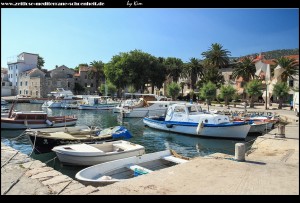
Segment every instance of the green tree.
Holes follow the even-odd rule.
[[[223,49],[223,47],[221,44],[217,43],[213,43],[209,49],[208,51],[202,53],[201,55],[205,57],[205,58],[206,63],[213,65],[213,67],[222,68],[227,67],[229,63],[229,57],[231,52],[226,49]]]
[[[194,90],[195,88],[198,77],[203,76],[203,67],[199,59],[194,58],[190,58],[190,62],[186,64],[185,64],[182,76],[183,76],[190,79],[191,83],[191,89]]]
[[[208,83],[204,84],[202,88],[200,90],[199,95],[201,98],[206,100],[207,98],[208,105],[210,105],[212,100],[216,98],[216,94],[217,86],[213,83],[210,81]]]
[[[133,93],[137,92],[136,91],[133,85],[129,85],[131,86],[128,86],[128,92],[133,94]]]
[[[237,78],[242,77],[245,82],[248,82],[255,77],[256,68],[254,62],[253,63],[253,58],[248,56],[243,58],[235,65],[233,69],[232,76],[235,79],[239,79]]]
[[[114,95],[117,91],[117,90],[116,86],[109,82],[105,83],[107,84],[103,83],[99,86],[98,91],[102,93],[101,94],[106,96],[105,84],[107,87],[107,96],[115,97],[114,96]]]
[[[200,79],[196,84],[196,85],[200,90],[203,86],[203,85],[208,83],[209,81],[215,84],[217,88],[220,88],[223,83],[224,85],[224,78],[220,71],[217,68],[213,67],[205,66],[203,73],[203,75]]]
[[[294,59],[294,58],[281,57],[273,61],[275,62],[275,66],[280,65],[284,70],[280,77],[281,77],[281,81],[286,82],[288,78],[289,77],[293,78],[292,77],[299,74],[299,62]]]
[[[89,75],[93,75],[95,78],[96,86],[98,89],[100,82],[100,81],[104,81],[105,80],[104,69],[104,64],[101,60],[99,61],[95,61],[95,60],[89,64],[94,68],[89,71]]]
[[[45,61],[44,61],[43,57],[38,56],[37,67],[37,68],[41,70],[44,66]]]
[[[170,77],[172,77],[173,82],[177,82],[178,81],[183,70],[183,63],[181,59],[173,57],[169,57],[164,60],[164,64],[166,67],[167,75]]]
[[[236,89],[231,85],[222,85],[220,91],[220,98],[224,99],[225,101],[225,105],[226,107],[229,103],[229,100],[233,98],[234,97],[236,93]]]
[[[246,93],[250,96],[250,107],[253,108],[254,106],[254,99],[257,97],[262,95],[263,85],[262,87],[262,82],[259,80],[255,79],[247,83],[245,89]]]
[[[177,96],[179,95],[180,90],[180,86],[175,82],[171,82],[167,87],[167,94],[173,98],[171,99],[175,101]]]
[[[182,93],[181,93],[183,97],[183,92],[184,88],[185,82],[180,82],[181,91]]]
[[[285,98],[288,98],[289,94],[289,88],[286,82],[279,82],[274,85],[273,90],[272,92],[274,96],[278,97],[279,101],[279,104],[278,109],[282,109],[282,105]]]
[[[134,50],[127,53],[120,53],[119,55],[113,56],[112,60],[104,67],[105,76],[119,89],[124,89],[128,85],[132,84],[136,90],[140,90],[144,93],[145,85],[151,83],[152,87],[155,85],[157,86],[161,86],[163,85],[158,83],[165,80],[164,74],[158,75],[160,68],[163,68],[160,63],[158,59],[154,57],[147,53],[143,52],[140,50]]]
[[[80,85],[80,84],[75,82],[74,87],[74,92],[77,94],[81,93],[85,91],[85,88]]]

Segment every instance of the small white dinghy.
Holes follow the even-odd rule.
[[[141,155],[142,156],[135,156],[127,158],[117,160],[95,165],[84,169],[78,172],[75,177],[77,180],[86,185],[101,186],[110,184],[121,181],[141,175],[149,173],[178,164],[184,163],[188,161],[187,159],[179,155],[176,156],[172,150],[166,150],[153,153]]]
[[[122,140],[118,140],[120,141],[105,142],[97,144],[87,144],[83,143],[79,144],[63,145],[57,146],[52,149],[56,154],[61,163],[67,165],[80,165],[89,166],[106,162],[129,157],[134,156],[145,154],[145,149],[143,146],[126,141]]]

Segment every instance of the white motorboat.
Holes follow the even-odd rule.
[[[126,141],[122,140],[117,141],[106,142],[95,144],[84,144],[86,143],[79,144],[63,145],[57,146],[52,149],[56,154],[61,163],[68,165],[82,165],[89,166],[98,164],[119,159],[127,158],[128,157],[141,155],[145,153],[145,149],[143,146]]]
[[[100,164],[95,165],[84,169],[78,172],[75,177],[77,180],[86,185],[101,186],[125,180],[140,175],[145,174],[179,164],[184,163],[188,161],[182,157],[176,157],[170,150],[166,150],[153,153],[136,156],[131,157],[107,162]]]
[[[123,108],[123,111],[122,109],[121,113],[124,118],[132,118],[137,117],[142,118],[148,116],[160,116],[165,114],[169,106],[170,105],[174,103],[175,102],[169,101],[148,101],[141,99],[144,103],[144,105],[140,107],[134,107]]]
[[[202,111],[200,105],[185,103],[175,104],[169,106],[166,116],[154,117],[145,117],[143,121],[145,125],[155,129],[179,133],[199,136],[210,137],[226,138],[241,139],[245,139],[250,129],[250,125],[246,122],[231,122],[228,116],[224,115],[212,114],[207,114]]]

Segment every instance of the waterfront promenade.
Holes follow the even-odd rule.
[[[222,154],[215,154],[204,157],[198,157],[187,163],[168,168],[122,182],[103,187],[99,187],[85,186],[38,161],[33,161],[26,155],[22,154],[11,148],[1,144],[1,194],[54,194],[67,195],[71,194],[82,195],[88,194],[93,195],[101,195],[105,194],[112,195],[136,195],[150,194],[157,195],[187,194],[198,195],[216,194],[237,195],[253,194],[278,195],[299,195],[299,127],[298,118],[287,107],[282,110],[269,110],[278,113],[281,117],[285,117],[292,122],[285,127],[285,138],[277,138],[278,129],[276,128],[263,136],[258,137],[250,149],[247,153],[245,162],[241,162],[235,161],[233,156]],[[261,106],[254,109],[247,109],[247,111],[264,111],[264,107]],[[231,108],[228,110],[239,111],[243,108],[238,106],[237,108]],[[219,110],[226,109],[226,107],[215,107],[210,108]]]

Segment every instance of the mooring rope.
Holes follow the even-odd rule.
[[[18,150],[14,155],[9,158],[1,167],[2,168],[3,167],[13,158],[20,152]]]
[[[19,135],[19,136],[15,138],[11,138],[10,140],[16,140],[20,138],[21,137],[26,135],[25,131],[23,132]]]
[[[37,132],[33,133],[35,134],[35,137],[32,149],[31,153],[28,155],[31,156],[34,151],[35,147],[36,137],[37,136]]]

